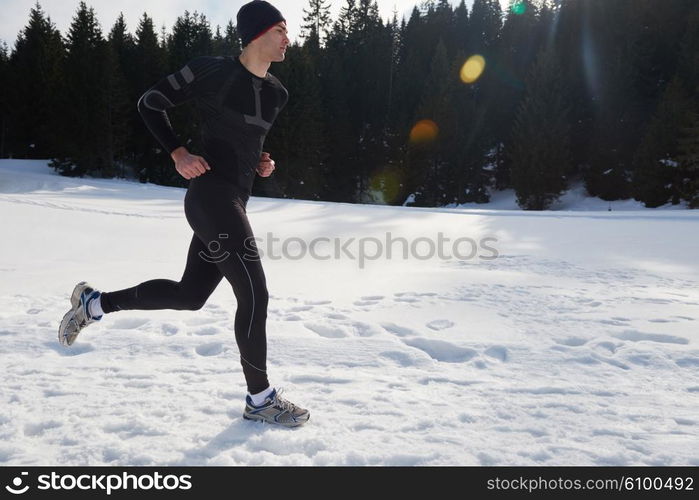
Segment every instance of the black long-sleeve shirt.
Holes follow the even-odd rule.
[[[210,166],[212,170],[202,175],[213,175],[236,185],[245,195],[250,196],[255,170],[259,162],[265,138],[280,111],[288,101],[288,92],[278,79],[268,72],[265,78],[258,77],[244,67],[237,56],[213,57],[195,57],[178,71],[162,79],[142,95],[138,102],[138,110],[148,128],[169,154],[182,144],[173,130],[167,115],[167,109],[194,99],[202,117],[201,135],[204,150],[201,154]]]

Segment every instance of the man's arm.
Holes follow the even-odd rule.
[[[149,130],[168,153],[172,155],[175,149],[184,146],[173,130],[166,110],[195,98],[200,91],[207,78],[217,71],[220,65],[220,59],[209,57],[198,57],[189,62],[182,69],[163,78],[143,94],[139,100],[137,106],[139,112]]]
[[[190,179],[199,175],[210,169],[204,158],[192,154],[184,147],[172,128],[166,110],[195,98],[202,89],[208,78],[216,72],[220,64],[220,59],[208,57],[200,57],[192,60],[180,70],[162,79],[142,95],[137,104],[138,110],[148,128],[157,140],[170,155],[175,163],[176,169],[185,179]]]

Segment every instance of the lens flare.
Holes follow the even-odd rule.
[[[410,141],[413,143],[423,143],[433,141],[436,137],[439,130],[437,124],[433,121],[428,119],[417,121],[410,133]]]
[[[480,78],[485,68],[485,59],[480,55],[477,54],[470,57],[463,65],[460,71],[460,77],[463,82],[468,84],[473,83]]]
[[[402,185],[403,176],[400,170],[394,167],[389,166],[381,169],[375,172],[371,175],[369,183],[372,194],[375,200],[380,203],[390,203],[395,201],[400,194]]]
[[[524,1],[522,0],[518,0],[512,4],[511,9],[512,13],[516,15],[521,15],[525,13],[526,11],[526,5]]]

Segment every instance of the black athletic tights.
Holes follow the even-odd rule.
[[[196,310],[201,309],[224,276],[232,286],[237,302],[237,308],[234,326],[236,339],[249,392],[253,394],[261,392],[269,386],[266,370],[266,324],[268,297],[265,278],[259,255],[250,241],[253,235],[246,213],[247,197],[238,195],[234,187],[208,172],[191,180],[184,200],[185,216],[194,232],[189,249],[185,270],[179,282],[165,279],[156,279],[144,282],[134,287],[117,291],[103,293],[101,297],[102,310],[106,313],[121,310],[154,310],[159,309]]]

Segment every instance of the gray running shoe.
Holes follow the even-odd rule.
[[[281,397],[282,389],[279,390],[273,389],[272,393],[267,397],[262,405],[258,406],[253,405],[250,395],[246,397],[246,405],[243,416],[243,419],[261,421],[288,427],[294,427],[302,425],[309,420],[310,414],[308,410],[299,407]]]
[[[65,346],[70,346],[73,344],[81,330],[90,324],[100,320],[103,316],[93,317],[89,314],[89,303],[100,296],[100,292],[94,289],[86,282],[82,281],[76,285],[71,295],[71,309],[64,316],[59,327],[58,335],[58,339],[61,344]]]

